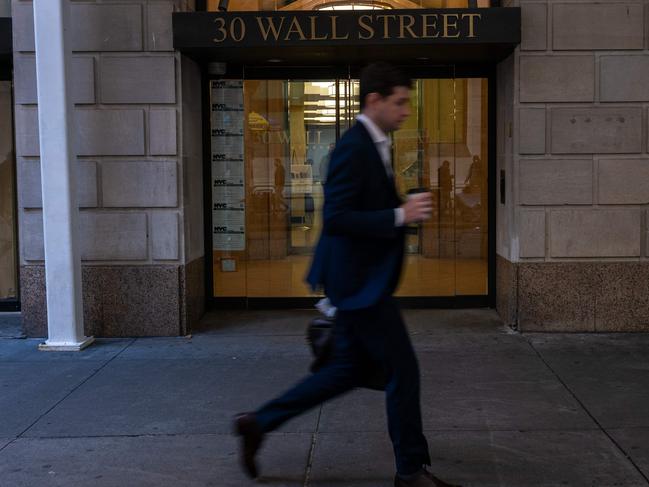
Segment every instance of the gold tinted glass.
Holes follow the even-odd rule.
[[[412,94],[413,113],[401,129],[393,134],[393,161],[399,192],[404,196],[409,189],[421,187],[432,191],[434,207],[432,218],[413,229],[407,237],[404,275],[397,295],[406,296],[487,295],[488,194],[487,167],[487,80],[478,78],[466,79],[417,79]]]
[[[243,245],[224,242],[214,248],[214,287],[216,296],[241,296],[258,297],[301,296],[310,295],[304,281],[313,250],[321,231],[322,186],[330,153],[333,149],[336,139],[338,105],[336,80],[322,81],[249,80],[242,83],[243,115],[243,133],[245,188],[245,241]],[[215,228],[229,231],[223,223],[223,210],[215,210],[213,216]],[[225,141],[213,137],[213,154],[215,147]],[[223,199],[223,193],[220,189],[214,200]],[[220,203],[223,208],[228,206],[228,201]],[[213,88],[213,101],[217,91]]]
[[[12,114],[11,81],[0,81],[0,300],[17,299],[16,250],[15,197],[14,180],[15,182],[14,165]]]
[[[359,110],[357,80],[248,80],[235,82],[212,82],[212,144],[214,255],[214,296],[282,297],[312,296],[304,281],[322,226],[323,189],[329,157],[338,136],[354,123]],[[432,218],[418,227],[413,227],[407,237],[406,257],[403,278],[397,294],[403,296],[434,296],[483,295],[487,293],[487,187],[487,79],[417,79],[411,94],[412,114],[401,129],[392,135],[395,184],[403,198],[410,188],[425,187],[433,193],[434,209]]]

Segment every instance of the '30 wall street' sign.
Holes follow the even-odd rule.
[[[520,39],[520,10],[513,8],[483,8],[479,9],[433,9],[354,11],[283,11],[178,13],[174,15],[174,36],[176,48],[235,47],[301,46],[316,45],[352,45],[416,43],[518,43]]]

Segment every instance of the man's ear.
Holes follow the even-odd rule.
[[[382,99],[382,96],[377,92],[372,92],[367,95],[365,101],[366,106],[371,106],[375,104],[378,101]]]

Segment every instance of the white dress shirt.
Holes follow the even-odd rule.
[[[391,163],[391,142],[389,138],[369,117],[364,114],[357,115],[357,121],[363,124],[368,131],[375,145],[384,165],[388,178],[393,181],[394,179],[394,175]],[[405,218],[405,212],[403,208],[395,208],[395,226],[402,226]]]

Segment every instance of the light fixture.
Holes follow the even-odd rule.
[[[268,59],[267,62],[272,63],[281,63],[282,61],[281,59],[275,58],[270,58],[272,59]]]

